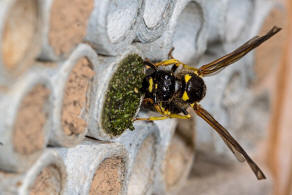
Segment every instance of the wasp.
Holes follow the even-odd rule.
[[[241,146],[223,126],[213,118],[213,116],[198,103],[205,97],[207,88],[204,82],[203,78],[218,73],[224,68],[232,64],[242,58],[248,53],[279,32],[281,28],[275,26],[263,36],[256,36],[245,43],[230,53],[198,68],[192,67],[172,57],[172,52],[174,48],[169,52],[169,59],[161,62],[153,63],[148,60],[145,61],[145,65],[150,69],[143,80],[141,91],[144,95],[144,102],[149,104],[162,116],[152,116],[148,118],[137,118],[134,120],[144,120],[148,121],[161,120],[169,118],[190,119],[191,117],[187,110],[188,107],[192,107],[196,114],[208,123],[219,135],[238,160],[242,162],[246,161],[256,176],[258,180],[265,179],[265,175],[253,160],[249,156]],[[165,67],[173,65],[168,70],[159,68],[160,67]],[[177,70],[181,67],[180,71]]]

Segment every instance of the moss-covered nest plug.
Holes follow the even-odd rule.
[[[134,130],[133,119],[135,116],[140,105],[142,94],[138,92],[141,87],[144,75],[144,68],[143,59],[139,55],[135,54],[130,54],[122,60],[119,64],[109,83],[108,88],[106,92],[104,104],[102,114],[102,124],[103,128],[108,134],[116,136],[121,134],[124,130],[129,129]]]

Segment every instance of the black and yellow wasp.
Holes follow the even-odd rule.
[[[146,75],[143,81],[141,92],[145,94],[144,102],[153,105],[154,109],[162,115],[146,118],[137,118],[134,120],[148,120],[146,121],[161,120],[171,118],[189,119],[191,116],[187,111],[187,107],[192,107],[198,116],[205,120],[208,124],[214,128],[239,161],[242,162],[246,160],[258,179],[265,179],[265,175],[240,145],[223,126],[214,119],[199,103],[204,97],[206,93],[206,86],[202,78],[217,73],[224,68],[240,59],[252,50],[260,45],[282,29],[274,26],[269,32],[263,36],[257,36],[251,39],[232,52],[210,63],[197,68],[191,67],[172,57],[173,48],[168,55],[170,59],[156,63],[152,63],[149,61],[145,61],[145,65],[149,67],[150,73]],[[158,68],[162,66],[169,66],[172,65],[171,70],[162,69]],[[181,65],[182,67],[180,71],[177,70]]]

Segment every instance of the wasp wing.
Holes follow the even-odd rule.
[[[239,152],[238,152],[234,146],[230,143],[222,136],[220,135],[224,142],[232,152],[239,162],[244,162],[245,160],[244,156]]]
[[[281,28],[274,26],[268,33],[262,36],[257,36],[251,39],[238,48],[232,52],[208,64],[201,66],[198,71],[198,74],[202,76],[209,76],[212,74],[218,73],[221,70],[231,64],[232,64],[240,59],[252,50],[257,47],[270,38],[281,30]]]
[[[209,125],[213,127],[216,132],[222,137],[224,141],[234,154],[240,153],[245,159],[252,170],[255,174],[258,180],[266,178],[264,174],[261,170],[256,164],[249,156],[240,145],[231,135],[222,125],[218,122],[204,109],[198,104],[195,104],[191,107],[193,107],[198,116],[199,116],[206,121]]]

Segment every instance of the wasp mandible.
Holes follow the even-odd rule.
[[[150,103],[161,116],[152,116],[148,118],[137,118],[134,120],[144,120],[148,121],[161,120],[169,118],[190,119],[191,115],[187,111],[187,107],[192,107],[196,114],[208,123],[221,137],[225,143],[239,161],[242,162],[246,160],[248,164],[259,180],[267,178],[261,170],[240,145],[222,125],[214,119],[212,115],[207,112],[199,103],[204,97],[206,93],[206,86],[202,77],[210,76],[217,73],[226,67],[237,61],[277,33],[282,29],[275,26],[263,36],[256,36],[245,43],[230,53],[198,68],[191,67],[176,59],[172,55],[173,48],[169,54],[169,59],[161,62],[155,63],[146,60],[145,65],[149,67],[150,73],[146,75],[143,81],[141,90],[140,91],[145,94],[144,102]],[[172,65],[171,70],[165,70],[159,69],[159,67]],[[177,71],[179,66],[183,68],[179,71]]]

